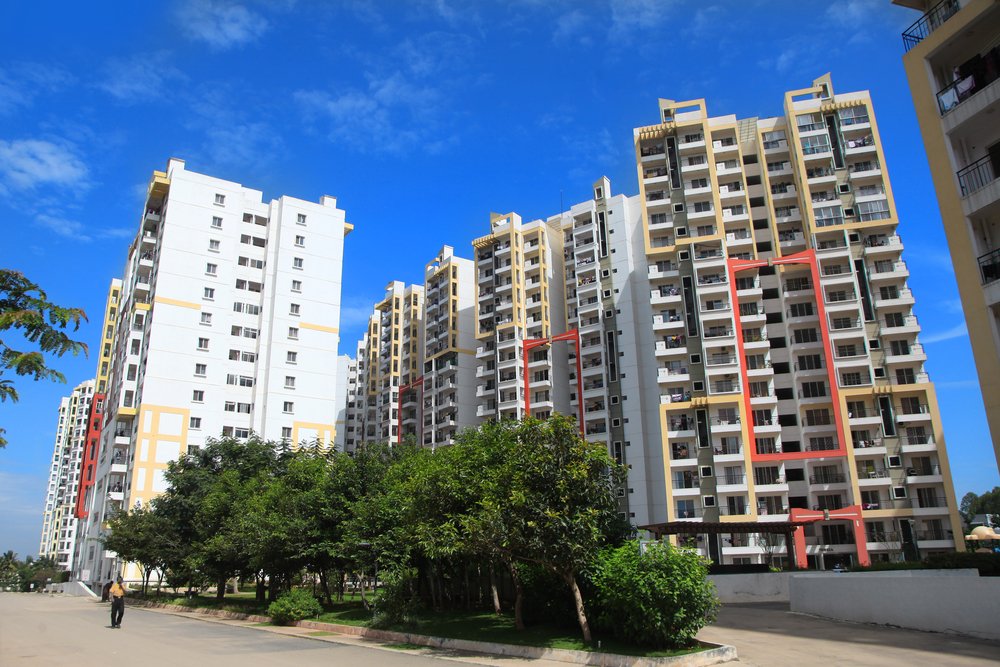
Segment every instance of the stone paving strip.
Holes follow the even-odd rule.
[[[293,626],[271,626],[270,617],[201,608],[193,609],[155,602],[130,600],[128,606],[163,613],[188,617],[195,616],[207,621],[255,629],[283,635],[327,642],[352,644],[392,651],[401,650],[475,664],[530,664],[536,667],[556,666],[568,663],[601,667],[705,667],[737,660],[736,648],[727,645],[713,644],[707,650],[688,655],[669,657],[647,657],[495,643],[437,637],[315,621],[301,621]]]

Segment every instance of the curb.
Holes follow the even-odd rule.
[[[372,640],[411,644],[433,648],[529,659],[547,659],[575,664],[603,667],[655,667],[666,665],[681,667],[703,667],[738,660],[737,652],[734,646],[700,642],[709,649],[693,654],[670,657],[648,657],[506,644],[439,637],[355,626],[304,620],[289,627],[326,631]],[[169,610],[233,620],[242,620],[264,623],[271,622],[270,617],[258,615],[201,608],[189,608],[177,605],[136,600],[130,602],[130,606]]]

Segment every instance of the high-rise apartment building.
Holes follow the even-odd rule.
[[[349,389],[353,384],[356,392],[355,406],[348,400],[348,438],[344,441],[348,451],[365,442],[402,442],[406,435],[416,435],[419,424],[420,383],[423,355],[424,288],[420,285],[406,285],[398,280],[387,285],[384,299],[375,305],[364,340],[358,345],[354,378],[348,380]]]
[[[746,120],[708,116],[704,100],[660,102],[661,123],[635,131],[649,266],[658,268],[661,293],[675,298],[659,315],[680,325],[656,343],[657,366],[669,372],[660,385],[663,444],[669,453],[668,510],[669,520],[732,522],[825,518],[810,530],[796,557],[820,565],[961,547],[961,532],[934,389],[927,376],[897,227],[898,220],[871,101],[868,93],[835,94],[828,75],[805,89],[786,93],[784,117]],[[763,539],[751,544],[740,532],[722,537],[707,535],[706,552],[726,562],[744,562],[775,554]]]
[[[336,431],[339,322],[344,237],[352,228],[331,196],[312,203],[286,196],[264,203],[262,193],[239,184],[186,170],[183,161],[170,159],[166,171],[153,173],[136,237],[130,246],[117,303],[95,487],[90,506],[81,566],[96,580],[114,574],[114,556],[96,545],[104,522],[118,509],[143,505],[166,489],[164,473],[169,462],[214,436],[248,437],[253,432],[266,439],[333,446]]]
[[[78,528],[78,520],[75,512],[81,471],[81,464],[87,440],[88,423],[95,384],[93,380],[88,380],[76,386],[70,395],[62,399],[59,407],[56,435],[50,469],[39,549],[39,556],[52,558],[59,569],[69,571],[73,570],[75,544]]]
[[[492,215],[490,234],[475,240],[476,415],[481,421],[565,413],[577,416],[586,439],[604,443],[613,457],[630,468],[627,484],[619,490],[620,509],[635,524],[659,532],[687,533],[705,554],[722,563],[795,561],[823,568],[962,548],[961,533],[935,391],[927,375],[892,191],[869,94],[836,92],[828,75],[807,88],[786,93],[782,117],[745,119],[709,115],[705,100],[660,100],[659,123],[634,130],[639,195],[612,196],[607,178],[593,184],[593,198],[546,219],[523,223],[517,214]],[[357,358],[375,366],[386,320],[376,312]],[[428,356],[442,336],[429,283],[424,338]],[[804,524],[790,543],[756,534],[755,527],[789,532]],[[369,368],[367,381],[373,394],[380,388]],[[384,440],[371,427],[364,437]]]
[[[1000,121],[996,120],[1000,106],[1000,3],[994,0],[894,0],[895,4],[915,9],[923,14],[902,34],[906,52],[903,59],[933,178],[970,337],[997,460],[1000,466]]]
[[[423,374],[410,382],[420,393],[420,435],[418,442],[431,447],[452,444],[458,432],[476,423],[475,332],[476,279],[474,261],[456,256],[452,247],[444,246],[434,259],[425,266],[425,291],[423,321]]]
[[[564,282],[562,274],[563,234],[558,220],[523,223],[518,214],[491,214],[491,233],[473,240],[477,274],[476,339],[478,418],[483,419],[518,419],[528,416],[545,418],[554,412],[569,413],[570,403],[566,345],[553,345],[534,349],[524,358],[526,340],[543,340],[566,332],[566,315],[564,305]],[[530,394],[525,393],[525,375],[530,379]]]

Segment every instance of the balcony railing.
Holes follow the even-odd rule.
[[[979,257],[978,261],[983,285],[988,284],[1000,279],[1000,247]]]
[[[991,84],[998,77],[997,68],[1000,60],[993,50],[982,56],[976,70],[958,79],[937,93],[940,114],[943,116]]]
[[[958,171],[957,175],[959,182],[962,196],[965,197],[985,187],[997,178],[991,159],[992,156],[987,155]]]
[[[958,11],[959,7],[959,0],[942,0],[921,17],[902,33],[902,38],[907,52],[930,34]]]

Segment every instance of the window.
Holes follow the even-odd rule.
[[[243,266],[248,266],[251,268],[262,269],[265,264],[263,260],[258,259],[254,259],[242,256],[238,256],[238,265]]]
[[[297,293],[302,291],[302,280],[292,280],[292,284],[291,289],[292,292],[297,292]]]
[[[191,417],[189,421],[189,429],[200,429],[202,421],[200,417]]]
[[[288,338],[294,340],[298,340],[299,336],[299,329],[296,327],[289,327],[288,332]]]
[[[802,384],[802,390],[801,395],[806,398],[815,397],[822,397],[827,395],[825,382],[806,382]]]
[[[798,356],[797,361],[798,370],[811,370],[822,369],[823,367],[821,355],[817,354],[810,355],[802,355]]]
[[[300,315],[300,304],[291,303],[290,306],[289,314],[296,316]]]
[[[214,300],[215,292],[215,288],[204,287],[203,298],[206,300]]]
[[[212,314],[207,312],[202,312],[200,315],[200,324],[210,326],[212,322]]]
[[[224,411],[229,412],[236,412],[236,402],[232,401],[226,401],[224,405]]]
[[[789,317],[804,317],[813,315],[813,304],[809,301],[804,303],[794,303],[790,305],[789,313]]]
[[[302,258],[296,257],[294,258],[293,259],[293,268],[298,269],[303,269],[304,261]]]
[[[294,389],[295,387],[296,378],[293,376],[285,376],[285,380],[284,387],[287,389]]]
[[[199,402],[199,403],[204,401],[204,390],[193,390],[192,395],[192,401],[195,402]]]
[[[200,364],[195,364],[195,370],[194,375],[200,377],[205,377],[207,372],[207,365],[199,363]]]
[[[220,249],[220,241],[216,239],[210,239],[209,242],[209,251],[218,252]]]
[[[301,235],[296,235],[295,238],[295,246],[300,247],[304,247],[305,239],[305,237]]]
[[[288,351],[286,355],[286,359],[287,363],[292,364],[297,364],[297,352],[293,351]]]
[[[216,193],[215,196],[214,203],[217,205],[224,205],[225,203],[225,195],[223,194]]]
[[[283,404],[283,413],[292,413],[294,409],[294,403],[290,401],[284,401]]]
[[[281,432],[281,438],[286,440],[292,437],[292,427],[282,427]]]
[[[223,221],[221,217],[217,216],[213,216],[211,224],[213,228],[220,228],[222,227],[222,223]]]
[[[305,225],[307,220],[307,218],[305,214],[300,213],[298,214],[297,215],[297,224]]]
[[[209,338],[199,337],[198,340],[198,350],[209,350]]]

